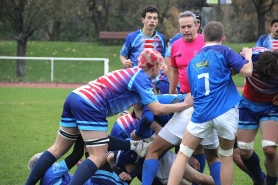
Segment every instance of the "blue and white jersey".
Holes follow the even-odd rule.
[[[278,39],[273,38],[269,35],[271,34],[265,34],[261,36],[260,36],[256,44],[256,46],[263,47],[264,47],[271,50],[278,49]]]
[[[174,42],[179,39],[182,38],[182,34],[180,33],[177,34],[170,39],[169,46],[167,47],[165,56],[170,58],[171,54],[171,47]]]
[[[143,70],[138,67],[133,68],[117,70],[109,73],[108,74],[88,83],[88,84],[74,90],[73,92],[79,95],[89,104],[96,109],[100,111],[104,111],[107,117],[112,116],[121,112],[125,110],[134,104],[149,104],[157,101],[157,98],[153,91],[151,79]]]
[[[200,53],[193,58],[190,63],[187,70],[192,95],[194,98],[194,111],[192,116],[191,121],[195,123],[200,123],[208,121],[213,119],[217,117],[226,112],[236,105],[239,101],[240,97],[236,87],[232,79],[231,72],[231,67],[238,72],[242,69],[241,68],[249,61],[244,59],[238,54],[226,46],[216,45],[206,46],[200,51]]]
[[[133,67],[138,65],[138,58],[141,52],[145,49],[154,49],[160,52],[163,57],[165,57],[166,45],[166,41],[164,36],[160,33],[156,31],[154,31],[154,35],[151,37],[147,37],[147,36],[143,34],[142,30],[138,30],[129,34],[128,34],[126,38],[122,48],[120,52],[120,55],[124,56],[128,59],[130,59],[133,63]]]

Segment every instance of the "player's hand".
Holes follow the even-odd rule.
[[[193,97],[191,94],[192,93],[187,93],[189,94],[185,97],[184,102],[185,103],[186,103],[190,106],[192,106],[194,102]]]
[[[166,73],[168,69],[167,65],[164,63],[162,63],[161,68],[162,72]]]
[[[141,139],[141,137],[138,137],[135,133],[135,129],[130,135],[130,138],[131,136],[132,140],[136,140],[136,141]]]
[[[277,95],[273,97],[272,102],[273,100],[273,104],[278,106],[278,92]]]
[[[131,176],[127,173],[126,172],[122,172],[119,176],[122,181],[128,181],[132,180]]]
[[[198,171],[200,170],[200,164],[196,158],[192,157],[190,157],[188,161],[188,164],[193,168]]]
[[[129,59],[127,59],[124,64],[124,67],[129,68],[133,67],[132,66],[132,61]]]
[[[252,56],[252,48],[244,47],[243,47],[242,51],[240,52],[240,56],[241,55],[245,58],[251,58]]]

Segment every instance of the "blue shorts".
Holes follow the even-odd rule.
[[[76,127],[80,130],[96,131],[107,132],[108,128],[108,123],[106,119],[106,115],[105,111],[101,111],[97,109],[88,103],[81,97],[75,93],[71,92],[68,96],[65,101],[61,118],[60,126],[67,127],[72,127],[70,128]]]
[[[278,122],[278,107],[271,103],[258,103],[252,102],[248,100],[242,96],[238,106],[239,112],[239,120],[238,129],[245,130],[251,130],[259,128],[259,124],[264,121],[273,120]]]

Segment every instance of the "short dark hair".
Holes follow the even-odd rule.
[[[142,10],[142,14],[141,14],[143,19],[144,18],[146,17],[146,13],[150,12],[151,13],[157,13],[159,18],[159,11],[157,7],[153,5],[149,5],[145,6]]]
[[[212,22],[207,23],[204,28],[203,32],[204,36],[206,42],[214,41],[218,42],[222,40],[222,38],[224,35],[224,29],[223,25],[219,22],[215,21],[210,21]]]
[[[278,78],[278,73],[277,75],[278,67],[278,51],[266,51],[262,53],[261,53],[256,62],[254,62],[254,68],[260,77],[268,82],[273,83],[277,82]]]
[[[274,23],[278,22],[278,19],[273,19],[271,22],[271,27],[272,27]]]

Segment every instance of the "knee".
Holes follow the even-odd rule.
[[[253,150],[252,149],[250,150],[240,149],[240,158],[244,160],[248,159],[252,154]]]
[[[266,158],[268,159],[272,159],[276,156],[274,155],[277,155],[277,150],[276,152],[277,148],[276,146],[265,146],[267,147],[263,147],[263,151],[264,153]]]

